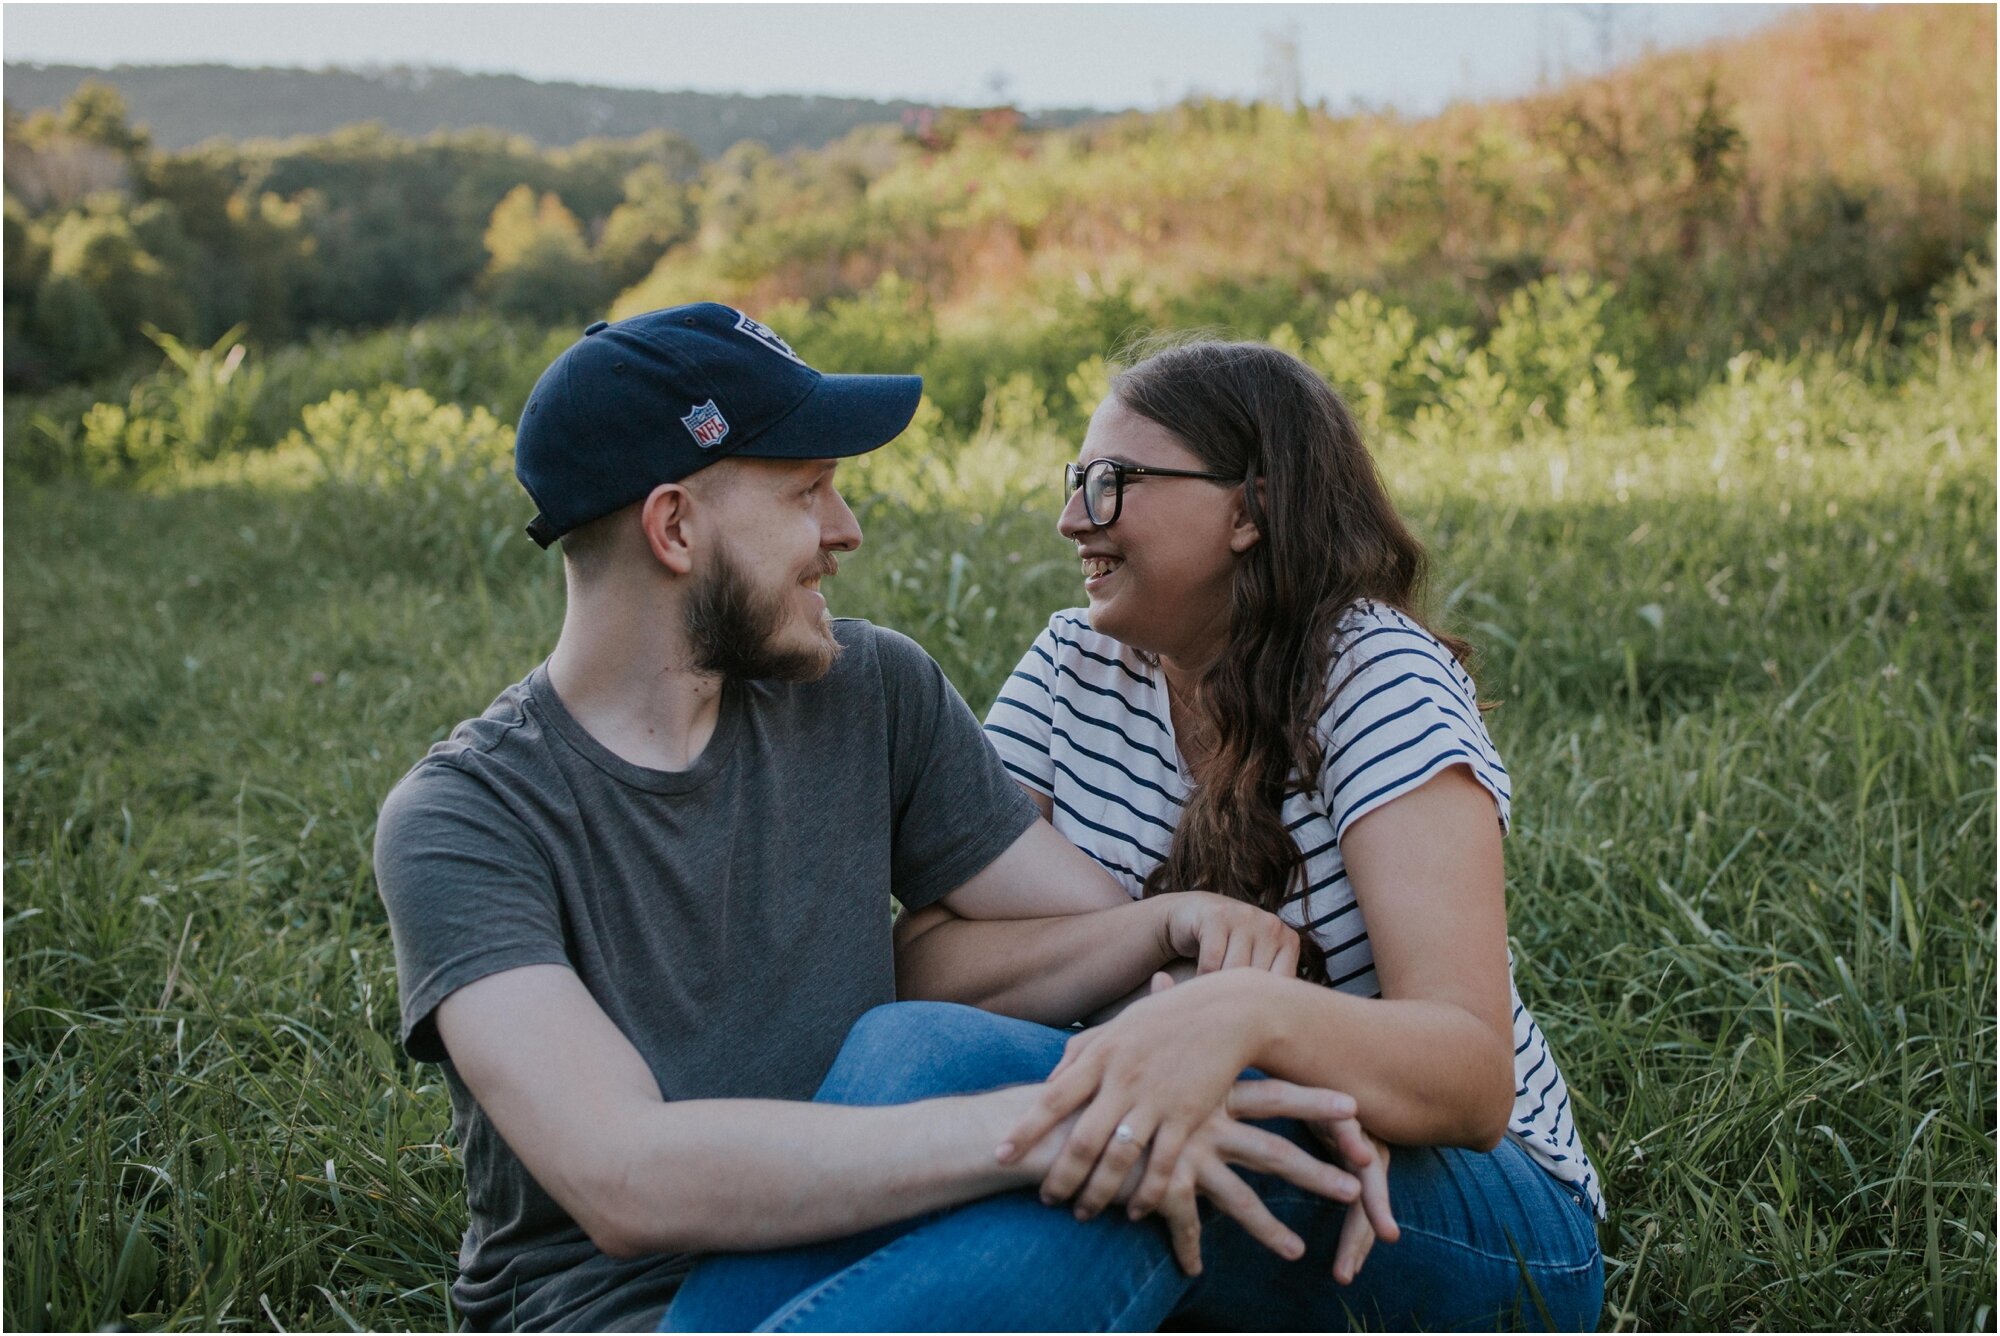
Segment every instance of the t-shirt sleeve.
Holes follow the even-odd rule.
[[[1463,764],[1493,797],[1502,832],[1508,829],[1511,795],[1508,775],[1481,722],[1473,683],[1441,642],[1413,627],[1375,624],[1350,637],[1335,661],[1330,678],[1336,692],[1319,720],[1323,755],[1320,777],[1321,794],[1337,840],[1358,819],[1431,780],[1453,766]]]
[[[1037,637],[1004,684],[983,725],[988,740],[1006,770],[1022,784],[1042,794],[1053,796],[1055,775],[1051,749],[1056,642],[1053,623]]]
[[[987,745],[977,719],[938,666],[912,639],[877,627],[876,646],[889,713],[893,805],[892,893],[908,909],[922,908],[963,885],[1012,845],[1039,815]]]
[[[565,945],[556,888],[549,860],[531,833],[484,782],[453,766],[434,762],[420,765],[403,779],[387,798],[377,823],[374,854],[378,888],[388,912],[399,978],[402,1044],[412,1059],[441,1062],[447,1055],[435,1027],[435,1010],[450,993],[488,975],[530,964],[572,964]]]

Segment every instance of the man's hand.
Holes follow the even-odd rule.
[[[1172,955],[1195,960],[1197,975],[1224,969],[1245,967],[1273,973],[1286,978],[1296,977],[1300,948],[1298,931],[1270,912],[1245,902],[1207,892],[1189,891],[1161,897],[1169,907],[1162,927],[1164,948]]]
[[[1247,1124],[1251,1120],[1297,1117],[1301,1094],[1329,1097],[1351,1107],[1351,1098],[1273,1079],[1239,1081],[1232,1089],[1225,1109],[1216,1111],[1185,1141],[1156,1209],[1168,1226],[1178,1264],[1191,1277],[1201,1272],[1201,1227],[1196,1194],[1206,1195],[1268,1249],[1289,1260],[1298,1260],[1305,1252],[1304,1240],[1275,1217],[1230,1165],[1278,1175],[1310,1192],[1350,1204],[1350,1218],[1361,1213],[1352,1209],[1364,1187],[1352,1175],[1307,1153],[1290,1140]],[[1128,1203],[1128,1215],[1137,1220],[1143,1213],[1136,1199]],[[1307,1117],[1303,1121],[1344,1121]]]
[[[1232,1086],[1224,1107],[1215,1111],[1187,1138],[1170,1181],[1156,1209],[1167,1226],[1178,1263],[1191,1276],[1201,1272],[1201,1231],[1198,1200],[1205,1195],[1266,1247],[1288,1259],[1298,1259],[1304,1252],[1303,1240],[1276,1218],[1237,1173],[1235,1167],[1276,1175],[1304,1189],[1335,1200],[1355,1203],[1365,1188],[1353,1175],[1308,1153],[1289,1140],[1248,1124],[1252,1119],[1291,1118],[1331,1128],[1351,1122],[1352,1099],[1343,1094],[1276,1080],[1245,1080]],[[1022,1173],[1040,1178],[1054,1163],[1077,1118],[1073,1115],[1059,1123],[1019,1160]],[[1143,1156],[1129,1169],[1113,1200],[1129,1202],[1149,1168]],[[1127,1212],[1135,1220],[1147,1213],[1134,1207]]]
[[[1341,1285],[1352,1283],[1377,1238],[1393,1245],[1401,1234],[1390,1208],[1388,1177],[1390,1151],[1388,1145],[1364,1130],[1356,1119],[1307,1120],[1307,1125],[1324,1146],[1360,1177],[1360,1201],[1350,1204],[1335,1254],[1333,1276]]]

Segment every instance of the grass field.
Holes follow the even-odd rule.
[[[1610,1201],[1606,1328],[1992,1328],[1994,1324],[1994,369],[1991,348],[1893,380],[1838,361],[1751,363],[1658,426],[1467,447],[1449,432],[1386,440],[1379,452],[1395,497],[1434,550],[1436,607],[1481,648],[1480,679],[1518,797],[1507,859],[1519,986],[1556,1046]],[[395,1049],[396,981],[368,861],[376,804],[410,762],[548,652],[561,614],[559,565],[518,534],[530,510],[499,462],[505,433],[408,398],[335,412],[287,451],[179,475],[145,491],[14,478],[6,493],[5,1312],[7,1328],[439,1327],[464,1209],[441,1081]],[[869,539],[829,591],[835,610],[908,630],[981,709],[1049,611],[1079,602],[1075,568],[1052,530],[1063,441],[996,434],[962,443],[918,432],[847,478]]]

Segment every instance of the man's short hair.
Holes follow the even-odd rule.
[[[587,581],[594,579],[612,566],[621,544],[628,541],[638,506],[634,504],[577,527],[562,535],[559,540],[567,569],[580,580]]]

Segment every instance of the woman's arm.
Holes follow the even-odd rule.
[[[1506,1130],[1515,1095],[1501,841],[1492,798],[1464,766],[1454,766],[1417,789],[1354,821],[1341,839],[1341,849],[1367,931],[1383,996],[1378,1000],[1281,980],[1231,980],[1261,984],[1244,1015],[1256,1038],[1250,1061],[1262,1069],[1308,1084],[1315,1073],[1340,1072],[1369,1129],[1390,1142],[1493,1148]]]
[[[1170,1167],[1187,1129],[1217,1105],[1241,1068],[1251,1065],[1291,1080],[1334,1086],[1355,1095],[1365,1127],[1388,1142],[1492,1147],[1504,1133],[1514,1096],[1501,854],[1492,798],[1461,765],[1357,820],[1342,837],[1342,850],[1368,929],[1384,996],[1370,1000],[1291,980],[1231,971],[1193,981],[1137,1003],[1111,1024],[1077,1037],[1033,1113],[1010,1134],[1011,1145],[1030,1146],[1050,1127],[1088,1102],[1044,1188],[1062,1200],[1091,1183],[1086,1202],[1099,1197],[1097,1175],[1127,1170],[1150,1141],[1154,1165]],[[1150,1172],[1133,1205],[1144,1207],[1166,1186]],[[1114,1128],[1133,1127],[1133,1139],[1111,1142]]]

